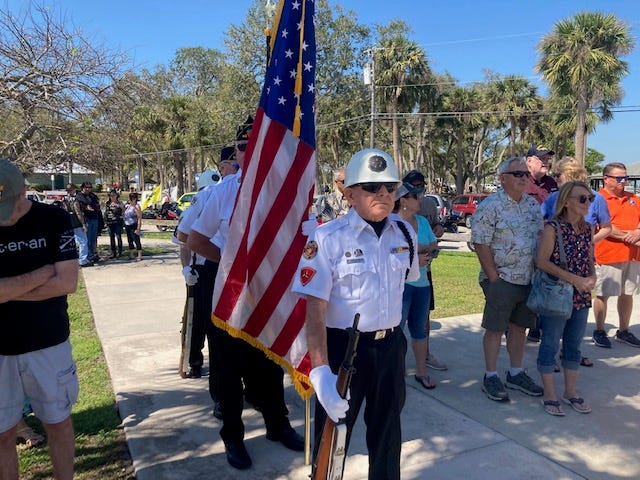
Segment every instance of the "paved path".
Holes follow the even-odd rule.
[[[433,320],[431,347],[439,359],[449,364],[449,371],[432,373],[439,386],[433,391],[422,390],[413,379],[413,357],[408,353],[407,402],[403,412],[402,479],[505,479],[524,478],[557,479],[640,479],[640,457],[638,435],[640,423],[640,350],[616,342],[610,351],[585,343],[584,354],[595,360],[595,368],[581,368],[580,392],[592,404],[593,414],[581,415],[568,408],[564,419],[545,415],[538,399],[513,391],[510,403],[502,404],[488,400],[479,388],[483,369],[481,342],[480,314]],[[249,408],[245,408],[246,444],[253,460],[253,468],[242,473],[227,465],[223,445],[218,435],[219,423],[212,415],[206,379],[182,380],[177,373],[180,319],[185,293],[177,255],[172,253],[134,262],[115,262],[83,270],[97,329],[105,353],[138,480],[243,479],[307,479],[310,471],[302,455],[266,440],[261,415]],[[362,421],[358,421],[346,466],[345,479],[367,479],[367,460]],[[285,392],[293,426],[302,434],[305,406],[288,383]],[[527,344],[525,363],[535,377],[536,344]],[[500,370],[507,369],[507,357],[503,347],[499,363]],[[634,315],[632,330],[640,336],[639,314]],[[610,315],[610,330],[617,321],[615,315]],[[560,374],[555,381],[560,389],[562,378]],[[588,332],[594,327],[591,317]]]

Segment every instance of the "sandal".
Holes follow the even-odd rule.
[[[430,376],[429,375],[423,376],[414,375],[415,380],[420,384],[426,389],[434,389],[436,386],[436,384],[431,382]]]
[[[588,405],[584,405],[584,399],[581,397],[572,397],[570,398],[562,397],[562,401],[567,404],[571,406],[575,411],[580,413],[587,414],[592,411]]]
[[[580,365],[586,367],[593,367],[594,365],[593,361],[587,357],[581,357]]]
[[[45,437],[37,433],[22,420],[21,420],[18,426],[16,433],[17,441],[24,442],[27,448],[33,448],[41,445],[45,443]]]
[[[553,416],[565,416],[565,413],[562,408],[560,402],[556,400],[541,400],[545,412]]]

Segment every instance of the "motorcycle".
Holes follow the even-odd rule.
[[[160,209],[149,207],[142,212],[143,219],[168,220],[177,220],[183,211],[178,207],[176,202],[165,202]],[[161,225],[156,225],[157,229],[161,231],[166,231],[173,227]]]
[[[458,212],[452,210],[449,214],[443,217],[441,222],[445,232],[454,233],[458,233],[458,224],[463,221],[462,215]]]

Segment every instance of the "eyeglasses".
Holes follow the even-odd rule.
[[[236,149],[243,152],[245,151],[247,147],[247,143],[242,143],[240,144],[236,144]]]
[[[517,178],[521,178],[524,177],[528,178],[530,175],[529,171],[505,171],[507,172],[503,172],[503,174],[508,174],[513,176]]]
[[[582,204],[586,203],[588,201],[592,204],[595,198],[595,195],[591,194],[592,195],[586,195],[582,194],[584,195],[574,196],[570,196],[570,198],[574,198],[578,199],[579,203]]]
[[[361,183],[356,186],[360,186],[365,192],[377,194],[383,185],[385,187],[388,193],[393,193],[398,187],[398,183],[392,182],[386,182],[382,183],[374,182],[369,182],[365,183]]]
[[[617,183],[625,182],[629,180],[629,176],[627,175],[623,176],[619,176],[603,175],[606,177],[612,178],[616,180]]]

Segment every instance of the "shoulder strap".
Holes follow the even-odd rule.
[[[401,220],[396,220],[398,227],[403,234],[409,246],[410,261],[410,265],[414,264],[413,263],[415,252],[415,248],[410,234],[405,224]],[[405,273],[405,279],[407,278],[409,273],[409,268]]]
[[[555,221],[548,222],[554,226],[556,233],[556,238],[558,243],[560,260],[562,265],[566,268],[567,264],[566,255],[564,248],[563,236],[558,222],[554,220]]]

